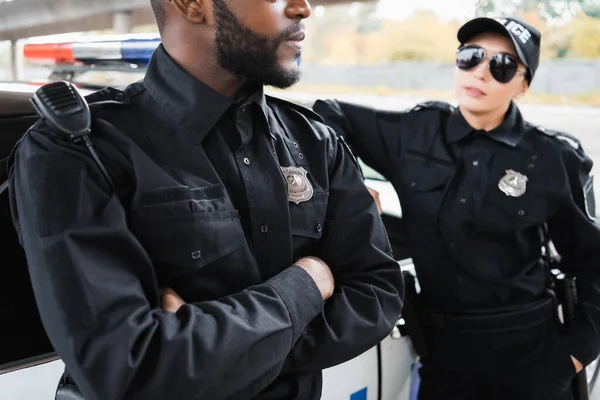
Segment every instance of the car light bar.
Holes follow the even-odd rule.
[[[94,40],[82,42],[54,43],[30,43],[24,45],[24,58],[30,61],[45,63],[64,64],[71,64],[76,63],[91,64],[109,61],[120,61],[135,64],[148,64],[153,53],[160,43],[160,38],[156,37],[154,38],[133,38],[121,40]]]

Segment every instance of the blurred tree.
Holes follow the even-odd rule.
[[[503,14],[508,15],[520,12],[528,12],[534,10],[538,10],[544,18],[550,20],[561,17],[575,15],[581,11],[588,13],[596,14],[600,13],[600,0],[476,0],[476,14],[479,16],[485,16]]]
[[[404,60],[426,60],[451,62],[454,58],[458,43],[456,36],[458,26],[456,22],[442,23],[436,14],[430,11],[417,11],[408,21],[383,21],[380,30],[369,34],[366,41],[365,62],[370,63],[385,61],[390,62]]]
[[[581,58],[600,58],[600,21],[581,12],[569,23],[568,28],[569,46],[566,55],[568,57]]]
[[[594,18],[600,19],[600,4],[591,4],[582,8],[582,11],[587,15]]]
[[[377,64],[407,60],[425,60],[443,62],[453,62],[457,45],[456,34],[459,27],[459,21],[442,22],[434,12],[421,10],[416,12],[407,19],[401,21],[377,18],[374,12],[376,3],[320,7],[315,7],[314,16],[306,21],[308,33],[303,55],[303,63],[327,65]],[[575,13],[569,18],[548,19],[541,8],[532,6],[536,2],[529,0],[478,0],[482,7],[498,7],[501,2],[529,6],[528,10],[516,7],[514,14],[535,26],[543,33],[541,60],[569,57],[599,57],[600,36],[600,21],[590,14],[591,6],[589,0],[587,11]],[[484,1],[491,2],[486,5]]]

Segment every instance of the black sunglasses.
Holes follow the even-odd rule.
[[[516,57],[507,53],[500,52],[489,56],[489,66],[490,72],[493,78],[500,83],[505,84],[511,81],[518,72],[527,75],[526,71],[519,70],[519,63]],[[458,68],[465,71],[475,68],[488,58],[485,50],[478,46],[461,46],[457,51],[456,60],[456,64]]]

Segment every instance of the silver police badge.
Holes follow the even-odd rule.
[[[506,174],[499,182],[498,186],[501,191],[507,196],[514,197],[519,197],[526,193],[526,182],[529,180],[526,176],[513,170],[505,170]]]
[[[286,180],[288,192],[288,200],[297,204],[310,200],[312,198],[314,193],[313,188],[307,176],[307,171],[301,167],[290,167],[281,167]]]

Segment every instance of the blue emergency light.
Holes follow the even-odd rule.
[[[133,38],[129,35],[120,39],[114,36],[107,40],[101,38],[77,42],[37,43],[32,43],[24,45],[24,57],[28,60],[41,63],[70,64],[78,63],[87,64],[92,64],[111,61],[119,61],[134,64],[147,64],[155,50],[161,42],[160,37],[147,37]]]

